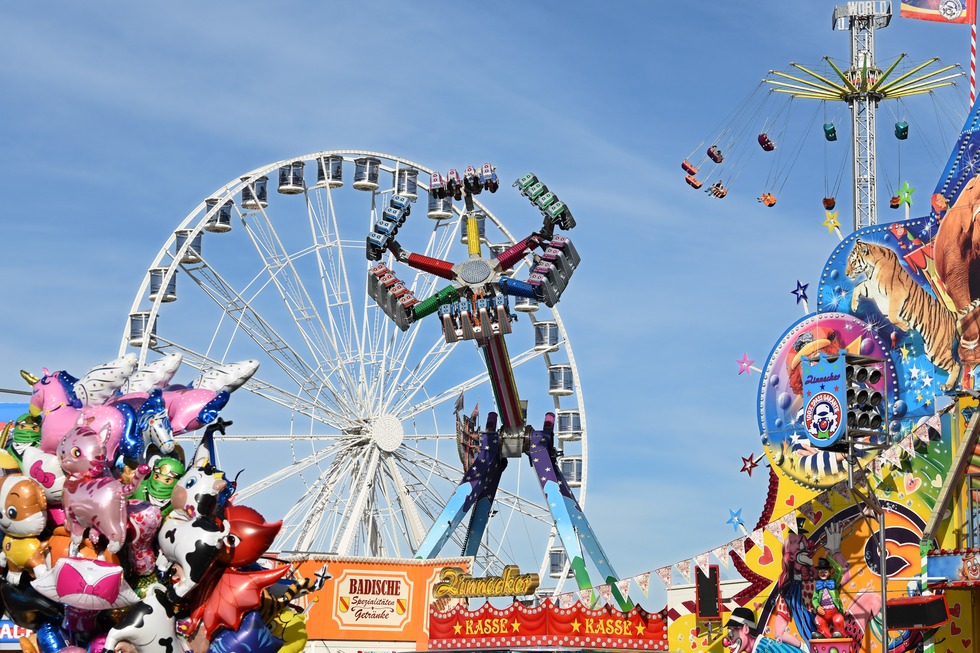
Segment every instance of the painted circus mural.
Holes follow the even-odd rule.
[[[784,651],[882,651],[883,619],[888,627],[887,650],[956,653],[980,650],[977,592],[980,588],[980,553],[974,515],[980,467],[974,419],[978,412],[977,376],[980,369],[980,205],[978,110],[974,108],[931,198],[928,216],[869,227],[841,238],[821,271],[815,311],[785,329],[761,370],[757,414],[770,476],[768,496],[755,524],[742,524],[741,515],[732,512],[732,523],[743,531],[738,538],[696,558],[655,571],[668,585],[716,563],[735,571],[745,582],[722,586],[722,628],[710,628],[693,603],[668,599],[669,650]],[[872,363],[877,372],[871,381],[857,386],[881,394],[878,428],[854,426],[849,446],[823,447],[813,436],[846,418],[833,400],[813,408],[812,395],[848,384],[839,364],[834,372],[827,364],[835,359]]]

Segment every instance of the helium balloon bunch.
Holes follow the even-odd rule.
[[[231,394],[254,374],[258,363],[246,360],[206,371],[187,387],[170,383],[182,360],[176,353],[140,368],[132,355],[97,366],[79,380],[63,370],[36,376],[21,372],[33,389],[29,412],[3,427],[0,437],[0,533],[0,606],[17,625],[35,632],[20,641],[25,653],[210,653],[299,651],[306,643],[304,611],[294,601],[321,588],[329,576],[323,568],[313,580],[293,577],[291,566],[274,564],[264,557],[283,524],[267,522],[257,511],[234,502],[236,483],[216,467],[214,433],[231,425],[218,416]],[[205,428],[194,455],[187,458],[175,437]]]

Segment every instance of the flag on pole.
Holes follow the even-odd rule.
[[[464,405],[464,393],[462,390],[455,402],[454,407],[454,412],[458,414],[463,411]]]
[[[477,401],[472,412],[471,413],[469,422],[471,430],[477,430],[477,426],[479,419],[479,402]]]
[[[976,0],[902,0],[900,10],[900,16],[904,18],[910,18],[958,24],[969,24],[974,23],[976,15]]]

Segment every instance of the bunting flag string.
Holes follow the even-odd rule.
[[[757,529],[752,531],[749,535],[750,538],[761,551],[764,545],[764,533],[763,529]]]
[[[650,577],[651,572],[646,572],[634,577],[634,579],[645,597],[648,596]],[[669,572],[669,566],[665,568]],[[669,583],[665,582],[669,588]]]
[[[596,589],[606,605],[612,604],[613,600],[612,587],[608,584],[597,585],[595,589]]]
[[[729,548],[734,552],[740,557],[744,559],[745,553],[744,538],[740,538],[730,543]]]
[[[831,489],[839,495],[846,500],[850,498],[849,488],[846,480],[842,480],[834,484]]]
[[[875,458],[869,463],[868,468],[873,476],[880,481],[882,480],[882,475],[881,470],[883,463],[879,458]]]
[[[899,445],[901,449],[907,453],[910,457],[915,458],[916,456],[912,434],[909,434],[900,440]]]
[[[580,603],[591,608],[594,602],[594,594],[592,589],[584,589],[577,592],[577,596]]]
[[[825,491],[817,495],[816,499],[825,509],[830,510],[832,509],[831,497],[829,491]]]
[[[676,569],[681,576],[687,583],[691,583],[690,568],[690,560],[686,560],[678,562],[674,565]]]
[[[781,518],[782,525],[786,528],[786,533],[789,534],[790,532],[797,533],[798,529],[797,521],[795,513],[788,513]]]
[[[563,609],[572,607],[575,601],[574,593],[565,593],[558,596],[558,606]]]
[[[780,520],[771,522],[766,525],[765,529],[776,538],[781,545],[785,539],[782,533],[782,524]]]
[[[616,582],[616,585],[621,595],[625,597],[629,595],[630,589],[630,583],[631,579],[627,578]]]
[[[716,557],[726,570],[730,567],[730,560],[727,546],[721,546],[713,549],[711,553]]]
[[[815,516],[814,510],[811,502],[807,502],[800,506],[799,510],[803,515],[806,519],[812,523],[816,520],[814,518]]]
[[[696,565],[698,569],[706,575],[708,574],[709,558],[709,553],[702,553],[695,556],[694,559]]]
[[[655,572],[661,579],[668,590],[672,588],[672,566],[667,566],[656,569]]]
[[[898,466],[900,462],[900,456],[899,452],[900,448],[897,446],[893,446],[888,449],[882,454],[882,458],[887,462],[893,466]]]

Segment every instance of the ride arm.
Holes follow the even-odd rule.
[[[502,271],[510,269],[522,259],[527,252],[541,246],[542,239],[536,234],[532,234],[526,238],[507,249],[496,257]]]
[[[457,290],[454,286],[447,286],[428,298],[414,305],[411,309],[415,320],[419,320],[437,311],[440,305],[458,301],[459,297]]]
[[[388,245],[389,250],[395,255],[398,260],[414,268],[448,280],[455,279],[454,264],[450,262],[426,256],[408,251],[401,248],[397,241],[391,240]]]

